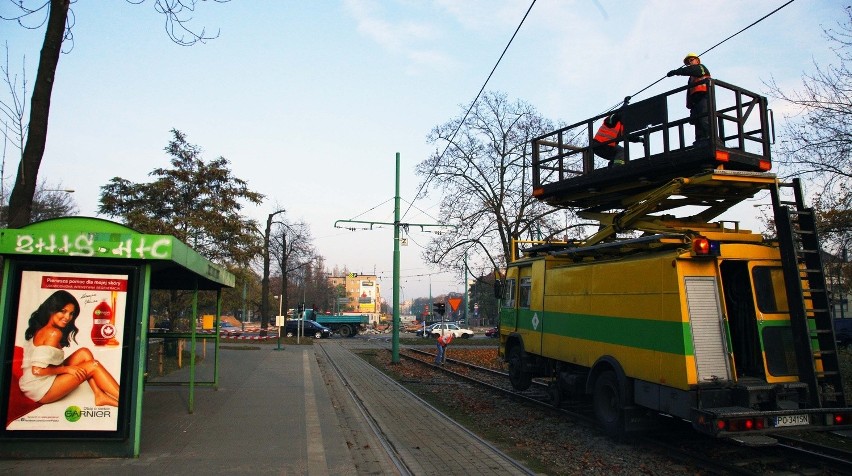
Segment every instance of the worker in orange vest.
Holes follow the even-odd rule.
[[[620,165],[624,165],[624,148],[618,144],[618,140],[623,136],[623,125],[621,121],[620,113],[616,112],[606,117],[593,138],[593,150],[595,154],[609,161],[609,166]]]
[[[631,97],[627,96],[619,110],[606,117],[593,138],[592,143],[592,149],[595,154],[609,161],[609,167],[621,165],[625,164],[624,155],[624,149],[619,143],[624,135],[624,128],[621,115],[623,110],[628,104]],[[629,139],[632,142],[643,142],[642,138],[637,137]]]
[[[689,53],[683,58],[684,66],[680,68],[667,72],[667,78],[675,75],[684,76],[689,76],[686,105],[690,112],[690,123],[694,125],[696,141],[709,139],[710,125],[708,98],[708,83],[697,84],[711,76],[708,68],[702,64],[697,54],[693,53]]]
[[[446,329],[442,329],[440,334],[437,336],[436,341],[437,351],[435,361],[435,365],[443,365],[446,355],[446,347],[450,344],[453,339],[454,335],[452,331]]]

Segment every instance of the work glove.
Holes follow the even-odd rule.
[[[676,70],[672,70],[668,72],[666,76],[668,77],[672,77],[672,76],[676,75]]]

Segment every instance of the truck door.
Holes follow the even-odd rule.
[[[788,306],[784,284],[783,272],[780,263],[768,261],[741,261],[727,260],[720,265],[722,276],[732,349],[738,378],[760,378],[770,383],[795,381],[797,373]]]
[[[754,292],[754,305],[756,309],[756,320],[757,330],[761,345],[763,373],[768,383],[798,381],[797,362],[790,320],[789,307],[782,268],[780,262],[750,262],[749,266]]]
[[[503,287],[503,294],[501,298],[500,315],[500,324],[501,332],[513,332],[517,331],[517,309],[516,304],[518,267],[508,267],[506,274],[506,278]]]
[[[738,378],[749,377],[764,378],[764,367],[761,346],[759,336],[754,292],[750,277],[749,262],[741,260],[725,260],[720,266],[721,271],[731,348],[734,358],[736,374]]]
[[[541,340],[543,324],[543,315],[540,303],[541,299],[535,299],[537,305],[533,306],[533,280],[532,278],[533,266],[525,266],[518,269],[518,288],[516,312],[517,318],[517,330],[524,338],[524,344],[526,352],[531,352],[537,354],[541,353],[542,344]]]

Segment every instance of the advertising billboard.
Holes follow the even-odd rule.
[[[376,312],[375,291],[375,283],[372,281],[361,280],[359,286],[358,311],[364,313],[371,313]]]
[[[22,270],[12,335],[14,347],[11,363],[11,377],[8,387],[5,432],[65,432],[69,431],[116,432],[123,428],[119,415],[119,402],[128,400],[122,397],[120,387],[122,369],[126,366],[125,359],[132,359],[125,351],[128,347],[122,340],[126,338],[129,274],[84,273],[41,270]]]

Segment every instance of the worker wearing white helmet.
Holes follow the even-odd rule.
[[[684,76],[689,76],[686,105],[690,112],[690,123],[695,126],[695,132],[696,140],[709,139],[710,122],[708,114],[708,83],[700,83],[706,79],[711,77],[708,69],[702,64],[697,54],[693,53],[687,53],[683,60],[685,66],[667,73],[668,78],[675,75]]]

